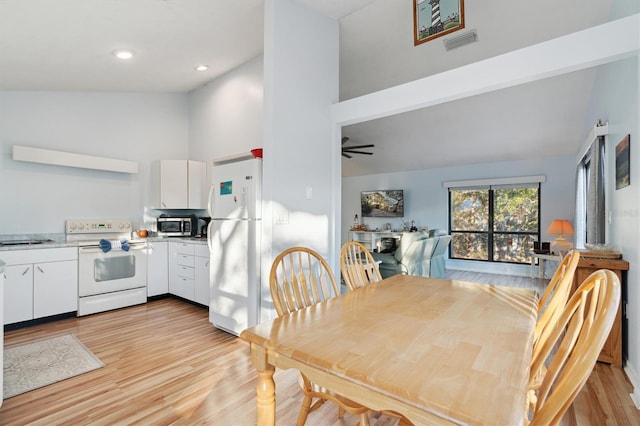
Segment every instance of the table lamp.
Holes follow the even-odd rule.
[[[573,243],[566,240],[563,236],[574,236],[574,231],[572,226],[568,220],[553,220],[546,233],[550,235],[557,235],[556,239],[551,242],[551,246],[550,248],[552,253],[558,255],[563,255],[571,249],[573,248]]]

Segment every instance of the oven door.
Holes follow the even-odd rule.
[[[83,246],[79,247],[78,266],[79,292],[80,297],[107,293],[142,287],[146,287],[147,275],[147,243],[131,243],[129,251],[114,249],[106,253],[97,245]]]

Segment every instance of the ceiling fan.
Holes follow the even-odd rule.
[[[360,151],[360,149],[367,148],[373,148],[374,146],[373,144],[369,144],[352,146],[343,146],[348,140],[349,142],[349,137],[344,136],[342,139],[342,156],[348,158],[352,158],[351,154],[373,155],[373,152],[368,152]]]

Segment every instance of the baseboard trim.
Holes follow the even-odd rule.
[[[502,275],[507,275],[529,277],[531,272],[530,265],[528,264],[516,264],[476,261],[471,261],[455,259],[446,259],[446,268],[451,269],[469,272],[488,273]],[[537,276],[537,266],[536,268],[536,278]]]
[[[640,409],[640,393],[639,389],[640,389],[639,383],[638,376],[634,369],[630,366],[628,361],[624,368],[626,374],[633,387],[633,391],[630,396],[635,405],[637,409]]]

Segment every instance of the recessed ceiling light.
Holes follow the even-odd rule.
[[[127,59],[131,59],[134,55],[133,51],[129,50],[117,50],[113,51],[113,53],[117,58],[125,60]]]
[[[209,67],[208,66],[203,64],[204,65],[199,65],[195,67],[195,70],[200,71],[204,71],[208,70]]]

